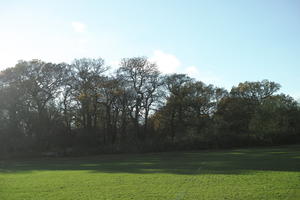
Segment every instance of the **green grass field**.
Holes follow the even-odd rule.
[[[65,200],[112,199],[127,200],[131,199],[140,200],[179,200],[184,199],[189,200],[206,199],[210,200],[235,199],[239,200],[278,199],[300,199],[300,146],[294,146],[218,151],[184,152],[130,155],[106,155],[93,157],[75,158],[49,158],[20,161],[0,161],[0,200]]]

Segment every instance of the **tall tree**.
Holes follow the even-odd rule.
[[[103,82],[105,75],[104,73],[108,70],[108,67],[104,65],[104,60],[100,58],[98,59],[93,59],[84,58],[80,59],[75,59],[71,66],[73,69],[73,74],[75,87],[75,91],[74,95],[76,96],[78,104],[80,111],[80,116],[77,120],[83,128],[84,128],[88,131],[92,131],[97,127],[98,113],[98,103],[101,91],[103,87]]]
[[[135,132],[137,137],[144,140],[145,135],[140,130],[140,124],[143,123],[145,131],[147,131],[148,121],[149,114],[154,102],[158,97],[158,90],[160,85],[159,72],[157,68],[156,64],[149,62],[146,58],[142,57],[137,57],[133,58],[122,59],[121,66],[118,71],[118,77],[123,80],[126,84],[127,89],[130,95],[130,101],[128,105],[130,112],[130,116],[134,125]]]

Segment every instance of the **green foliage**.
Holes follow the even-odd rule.
[[[271,82],[267,80],[264,80],[260,82],[259,81],[255,82],[249,82],[247,81],[243,83],[238,83],[240,84],[236,87],[233,87],[230,93],[231,93],[232,96],[237,97],[250,99],[259,101],[271,96],[281,88],[280,84],[273,82]]]
[[[288,140],[292,138],[295,139],[296,131],[296,120],[300,118],[295,115],[299,115],[299,113],[296,102],[292,98],[288,96],[282,95],[276,95],[263,100],[256,111],[249,125],[250,129],[255,135],[257,137],[261,140],[271,144],[276,143],[282,140]]]
[[[8,155],[18,153],[30,153],[54,151],[62,156],[70,148],[80,154],[111,152],[138,152],[199,149],[233,147],[259,145],[287,144],[300,142],[300,114],[299,105],[289,96],[276,94],[280,88],[280,84],[266,80],[254,82],[245,82],[233,87],[230,92],[220,88],[193,79],[184,74],[173,74],[162,76],[158,70],[156,64],[150,62],[146,57],[123,58],[119,67],[114,73],[108,75],[108,68],[103,59],[92,59],[84,58],[74,60],[72,64],[59,63],[61,64],[47,63],[39,60],[25,61],[20,61],[15,67],[4,70],[0,74],[0,154]]]

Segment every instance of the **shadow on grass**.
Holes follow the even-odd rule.
[[[300,145],[271,148],[245,149],[237,150],[217,151],[183,152],[162,153],[150,154],[126,155],[105,155],[93,157],[73,158],[56,158],[21,161],[0,161],[0,173],[29,173],[35,171],[58,170],[86,170],[92,173],[133,173],[142,174],[155,173],[178,174],[188,174],[192,175],[201,174],[240,174],[255,173],[259,171],[285,171],[300,172]]]

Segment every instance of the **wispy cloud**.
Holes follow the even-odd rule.
[[[195,66],[191,66],[184,68],[183,72],[189,76],[196,79],[208,84],[214,84],[219,85],[220,81],[220,78],[210,71],[202,70]]]
[[[177,72],[181,64],[181,63],[177,57],[171,54],[166,53],[160,50],[155,50],[153,54],[149,59],[149,61],[154,62],[156,63],[160,71],[164,73],[173,73]]]
[[[167,53],[161,50],[155,50],[152,56],[150,56],[149,61],[154,62],[158,65],[159,70],[163,73],[182,73],[186,74],[191,77],[204,82],[204,83],[211,84],[220,85],[221,81],[222,82],[220,78],[212,72],[207,70],[202,69],[199,67],[192,65],[194,66],[184,66],[182,63],[175,55]]]
[[[75,32],[82,33],[86,32],[86,25],[84,23],[76,21],[72,22],[71,24]]]

